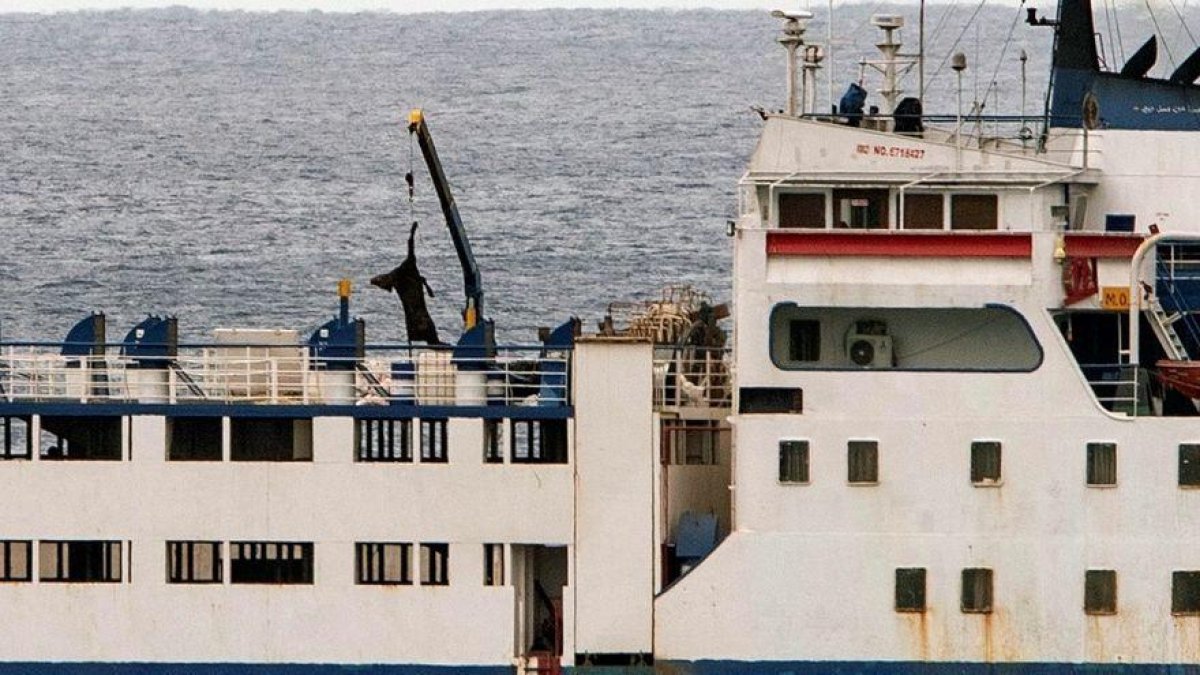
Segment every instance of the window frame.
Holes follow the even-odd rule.
[[[124,579],[124,542],[119,540],[38,540],[38,583],[122,583]],[[99,545],[102,551],[100,574],[94,578],[75,579],[67,577],[71,545],[85,545],[88,544]],[[52,576],[44,576],[40,568],[46,561],[42,546],[55,547],[55,569]],[[65,566],[64,559],[69,560]]]
[[[965,614],[990,614],[994,612],[995,606],[994,569],[985,567],[974,567],[970,568],[963,568],[961,576],[960,610]],[[968,599],[974,600],[974,596],[980,592],[977,587],[979,583],[984,583],[982,593],[984,600],[983,606],[969,606]],[[969,583],[972,592],[968,595]],[[969,575],[974,583],[970,583],[968,579]]]
[[[894,589],[893,608],[895,612],[905,614],[913,613],[922,614],[928,611],[928,569],[923,567],[894,568]],[[908,576],[919,577],[920,581],[919,594],[920,606],[902,604],[902,596],[917,595],[911,592],[902,593],[902,577]]]
[[[7,583],[21,583],[33,581],[34,567],[33,540],[0,540],[0,553],[3,559],[0,569],[0,582]],[[15,545],[23,545],[25,552],[25,573],[24,577],[13,574],[12,551]]]
[[[1084,592],[1084,612],[1088,615],[1114,615],[1118,613],[1119,603],[1119,589],[1116,571],[1111,569],[1089,569],[1085,571]],[[1093,581],[1102,579],[1111,581],[1111,591],[1101,588],[1100,590],[1103,594],[1100,599],[1105,601],[1098,607],[1091,604],[1093,596],[1091,592]]]
[[[1200,442],[1184,442],[1178,444],[1178,463],[1177,484],[1180,489],[1200,489]],[[1185,472],[1191,474],[1192,482],[1184,483]],[[1185,453],[1194,453],[1194,457],[1185,459]],[[1191,463],[1191,468],[1184,467],[1186,463]]]
[[[420,464],[447,464],[449,460],[448,433],[448,418],[420,418],[418,430],[419,428]]]
[[[970,452],[970,468],[969,475],[972,486],[980,488],[995,488],[1004,485],[1003,458],[1003,443],[1000,439],[988,438],[971,439]],[[977,460],[976,450],[993,444],[996,449],[996,475],[994,479],[982,474],[986,467],[980,468],[978,472],[980,477],[976,479],[977,473],[976,466]]]
[[[441,542],[422,542],[419,549],[420,555],[418,562],[420,575],[420,586],[450,586],[449,571],[449,543]]]
[[[877,439],[848,439],[847,444],[847,484],[851,486],[859,486],[866,487],[879,485],[880,481],[879,460],[879,443]],[[856,479],[854,473],[856,465],[854,451],[856,447],[864,450],[869,448],[871,459],[870,465],[873,475],[872,479]]]
[[[355,463],[413,463],[412,440],[412,418],[360,418],[355,421]]]
[[[999,192],[973,191],[949,192],[945,215],[946,221],[946,230],[953,232],[995,232],[1003,230],[1003,207]],[[956,198],[989,197],[995,199],[995,223],[993,227],[987,228],[974,228],[956,227],[954,210]]]
[[[241,540],[229,542],[230,573],[229,578],[230,584],[245,585],[274,586],[315,585],[315,546],[313,542],[284,541],[257,541]],[[300,574],[295,578],[254,579],[238,578],[238,561],[271,561],[278,562],[300,560]],[[256,555],[254,547],[262,546],[262,555]],[[288,547],[288,555],[284,556],[280,547]],[[300,555],[297,559],[293,554],[297,549],[292,547],[299,547]],[[245,556],[245,547],[250,547],[251,555]],[[274,556],[270,555],[271,547],[276,547]]]
[[[1200,616],[1200,570],[1172,570],[1171,612],[1172,616]],[[1191,590],[1192,600],[1194,600],[1194,605],[1187,608],[1180,607],[1183,590]],[[1193,588],[1187,589],[1180,589],[1180,581],[1185,581]]]
[[[185,540],[171,540],[166,542],[166,583],[171,584],[223,584],[224,574],[224,543],[219,541]],[[196,544],[212,546],[212,568],[216,578],[202,579],[196,579],[196,571],[193,566]],[[175,567],[180,567],[177,575]]]
[[[355,584],[373,586],[414,586],[413,569],[413,544],[409,542],[355,542]],[[392,546],[399,556],[399,578],[387,578],[387,555]]]
[[[10,415],[0,416],[0,461],[23,460],[31,460],[33,456],[33,433],[32,416]],[[15,436],[13,422],[24,422],[24,453],[13,452]]]
[[[792,231],[816,231],[827,230],[831,228],[832,200],[832,189],[819,189],[785,188],[787,189],[776,189],[773,201],[773,221],[772,225],[774,229]],[[818,197],[822,198],[822,221],[820,226],[783,226],[783,206],[782,202],[785,196]]]
[[[811,439],[801,439],[789,438],[779,440],[778,449],[778,464],[777,483],[782,486],[805,485],[811,485]],[[800,452],[801,462],[802,479],[796,480],[785,479],[785,446],[793,447]]]
[[[1118,444],[1114,441],[1089,441],[1086,445],[1085,485],[1089,488],[1109,489],[1118,487]],[[1099,475],[1103,466],[1102,454],[1111,452],[1111,469],[1112,473],[1111,482],[1097,482],[1105,477]]]

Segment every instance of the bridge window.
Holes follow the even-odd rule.
[[[1086,570],[1085,575],[1085,613],[1102,615],[1109,614],[1115,614],[1117,610],[1117,595],[1116,574],[1115,570]]]
[[[30,541],[0,541],[0,581],[15,582],[30,581],[32,577],[31,568],[31,559],[32,545]]]
[[[998,230],[998,196],[993,194],[989,195],[952,194],[951,199],[951,229],[958,230]]]
[[[778,223],[780,228],[824,229],[826,225],[826,198],[824,193],[795,193],[786,192],[778,194]]]
[[[122,581],[122,547],[120,541],[40,541],[39,546],[39,580],[45,582],[109,583]]]
[[[231,459],[235,461],[262,461],[279,462],[312,460],[312,419],[288,418],[231,418]]]
[[[779,442],[779,474],[778,479],[780,483],[791,484],[807,484],[809,480],[809,442],[805,440],[785,440]]]
[[[167,551],[167,583],[221,583],[223,575],[221,549],[221,543],[209,541],[168,541],[166,545]]]
[[[218,417],[178,417],[166,419],[167,435],[167,459],[173,461],[222,461],[222,419]]]
[[[896,568],[895,573],[895,611],[900,612],[924,612],[926,608],[926,568]]]
[[[787,348],[789,359],[796,362],[820,362],[821,325],[819,320],[793,319],[788,322],[788,344]]]
[[[967,568],[962,571],[962,585],[961,610],[965,613],[991,613],[993,606],[993,571],[988,568]]]
[[[412,454],[410,442],[411,432],[411,419],[358,419],[356,427],[357,462],[412,462]]]
[[[567,463],[567,433],[566,420],[512,420],[510,437],[512,454],[510,459],[515,463]]]
[[[412,543],[357,543],[356,548],[356,564],[357,572],[356,583],[366,585],[412,585]]]
[[[1115,443],[1107,442],[1093,442],[1087,444],[1087,486],[1115,486],[1117,479],[1117,447]]]
[[[40,450],[40,457],[45,460],[99,460],[118,461],[122,459],[123,417],[61,417],[43,416],[41,420],[42,438]]]
[[[945,197],[941,194],[919,193],[904,193],[903,229],[910,230],[920,229],[933,230],[940,230],[944,228],[944,207]]]
[[[448,419],[421,419],[420,423],[421,443],[421,463],[444,463],[448,461]]]
[[[420,545],[421,567],[421,585],[448,585],[448,560],[449,544],[443,543],[424,543]]]
[[[31,427],[29,417],[14,417],[6,416],[0,418],[0,460],[21,459],[30,459],[32,451],[32,439],[30,431]]]
[[[232,542],[231,547],[231,582],[242,584],[312,584],[314,576],[314,552],[312,543],[256,542]]]
[[[889,225],[889,193],[887,189],[842,189],[833,191],[834,213],[834,227],[856,229],[887,229]]]

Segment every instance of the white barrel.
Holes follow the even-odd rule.
[[[321,371],[317,372],[322,401],[327,404],[344,405],[352,405],[356,402],[355,379],[355,371]]]
[[[473,371],[459,370],[456,375],[456,400],[459,405],[478,406],[487,405],[488,397],[488,385],[486,373],[482,371]]]
[[[152,404],[165,403],[169,402],[169,375],[167,369],[152,369],[128,368],[125,372],[127,386],[130,396],[140,403]]]

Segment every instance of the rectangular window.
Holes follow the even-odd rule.
[[[793,319],[788,322],[788,356],[791,361],[808,362],[815,362],[820,361],[820,353],[821,335],[820,322],[816,320],[803,320]]]
[[[878,442],[871,440],[853,440],[848,442],[848,482],[852,484],[873,484],[878,483]]]
[[[1117,447],[1115,443],[1107,442],[1092,442],[1087,444],[1087,486],[1115,486],[1117,477]]]
[[[484,463],[503,463],[504,459],[503,450],[503,424],[501,420],[490,419],[484,421]]]
[[[787,440],[779,442],[779,483],[809,483],[809,442],[800,440]]]
[[[168,541],[166,545],[167,555],[167,583],[221,583],[223,576],[223,568],[221,552],[222,543],[210,541]]]
[[[31,565],[31,557],[32,545],[30,541],[0,541],[0,581],[9,582],[23,582],[32,580]]]
[[[412,585],[412,543],[356,543],[356,583],[367,585]]]
[[[1200,571],[1174,571],[1172,575],[1172,614],[1181,615],[1195,615],[1200,614]]]
[[[40,541],[39,546],[39,579],[43,582],[109,583],[122,581],[122,547],[120,541]]]
[[[448,421],[444,419],[421,419],[420,423],[421,461],[425,463],[444,463],[448,461]]]
[[[421,585],[448,585],[448,555],[449,545],[445,543],[424,543],[420,545],[421,567]]]
[[[412,456],[410,443],[411,427],[411,419],[359,419],[356,426],[357,452],[356,459],[360,462],[412,462]]]
[[[222,419],[218,417],[178,417],[166,419],[167,437],[167,460],[172,461],[221,461],[223,457],[222,446],[223,440]]]
[[[997,441],[973,441],[971,445],[971,481],[976,485],[982,486],[999,485],[1001,478],[1001,443]]]
[[[834,227],[839,228],[864,229],[887,229],[889,225],[889,191],[885,189],[839,189],[833,191],[834,209]]]
[[[803,413],[803,393],[801,388],[752,387],[740,387],[739,392],[739,413],[744,414],[760,414]]]
[[[312,420],[308,418],[231,418],[231,460],[239,461],[283,462],[312,460]]]
[[[23,459],[30,459],[32,452],[32,438],[30,432],[30,417],[0,417],[0,460]]]
[[[1115,570],[1086,570],[1085,575],[1085,613],[1090,614],[1115,614],[1117,610],[1117,597],[1116,574]]]
[[[951,195],[951,229],[958,230],[998,230],[998,195]]]
[[[926,568],[896,568],[895,573],[895,611],[900,612],[924,612],[926,608]]]
[[[504,544],[483,544],[484,562],[484,586],[504,586]]]
[[[1178,484],[1182,487],[1195,487],[1200,486],[1200,444],[1185,443],[1179,445],[1178,476]]]
[[[826,216],[825,195],[820,193],[778,193],[778,220],[780,228],[824,229],[826,225]]]
[[[904,198],[904,219],[903,228],[907,230],[922,229],[940,230],[944,228],[944,198],[943,194],[905,193]]]
[[[271,542],[232,542],[230,546],[231,570],[231,582],[237,584],[312,584],[314,577],[314,551],[312,543]]]
[[[993,605],[993,570],[986,568],[967,568],[962,571],[962,585],[961,610],[965,613],[991,613]]]
[[[41,421],[42,439],[39,456],[45,460],[89,460],[118,461],[122,460],[123,417],[60,417],[42,416]]]
[[[567,459],[566,420],[512,420],[510,430],[511,462],[516,463],[565,463]]]

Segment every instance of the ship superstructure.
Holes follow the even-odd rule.
[[[833,113],[815,112],[816,77],[825,53],[806,39],[807,12],[780,13],[789,60],[787,109],[764,113],[763,133],[739,186],[739,216],[733,223],[734,299],[724,305],[689,287],[671,287],[654,300],[613,304],[595,331],[574,319],[544,331],[532,345],[497,345],[484,312],[482,283],[438,161],[428,161],[465,273],[464,331],[452,345],[372,344],[343,284],[337,314],[306,338],[295,331],[221,327],[195,344],[182,342],[176,318],[152,316],[112,343],[101,313],[85,317],[59,343],[5,342],[0,353],[0,589],[0,628],[11,636],[0,657],[16,673],[32,662],[141,664],[175,670],[199,664],[357,665],[386,671],[587,672],[985,672],[1195,668],[1200,661],[1200,542],[1193,517],[1200,507],[1200,271],[1200,212],[1189,191],[1199,178],[1191,70],[1152,80],[1153,41],[1116,73],[1097,62],[1089,2],[1064,0],[1053,18],[1030,13],[1029,22],[1056,31],[1053,89],[1040,119],[929,115],[899,88],[898,75],[920,63],[902,51],[903,16],[878,16],[882,111],[863,114],[868,91],[856,82]],[[376,284],[421,283],[414,261]],[[732,318],[732,350],[721,321]]]

